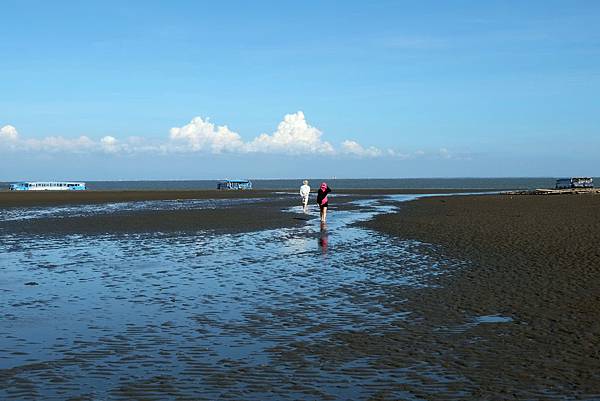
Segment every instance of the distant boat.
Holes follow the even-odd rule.
[[[217,185],[217,190],[252,190],[252,182],[248,180],[222,180]]]
[[[574,177],[572,178],[564,178],[556,180],[555,188],[558,189],[584,188],[592,188],[594,187],[593,183],[593,179],[590,177]]]
[[[87,190],[85,182],[20,182],[18,183],[11,183],[9,189],[12,191],[78,191]]]

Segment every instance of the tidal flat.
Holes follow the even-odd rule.
[[[282,191],[253,197],[126,200],[122,202],[12,206],[0,209],[0,300],[4,306],[0,334],[0,398],[10,400],[34,399],[61,400],[194,400],[231,399],[260,400],[369,399],[373,400],[474,399],[585,399],[598,390],[591,381],[596,355],[592,354],[580,368],[571,365],[580,348],[536,343],[544,338],[522,334],[537,321],[519,312],[520,304],[500,290],[503,278],[490,275],[489,271],[502,271],[502,264],[490,268],[472,254],[460,253],[440,239],[397,230],[416,209],[427,210],[430,202],[465,206],[465,199],[493,199],[498,196],[427,198],[416,200],[417,195],[348,193],[334,197],[326,226],[320,226],[316,207],[307,215],[301,213],[296,195]],[[571,331],[572,340],[597,341],[587,325],[588,332]],[[422,218],[427,221],[439,221],[437,232],[444,233],[445,219],[433,214]],[[475,295],[479,295],[481,303],[460,302]],[[594,320],[582,310],[584,325]],[[505,296],[507,302],[493,303],[491,299]],[[463,283],[478,283],[477,292]]]

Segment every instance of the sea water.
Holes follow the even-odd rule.
[[[555,184],[555,178],[441,178],[371,179],[338,179],[331,177],[327,178],[308,178],[312,186],[316,186],[325,180],[330,186],[336,189],[377,188],[388,189],[494,189],[502,190],[548,188],[553,188]],[[216,189],[217,180],[181,180],[159,181],[154,180],[140,181],[91,181],[81,178],[90,190],[191,190]],[[229,177],[233,178],[251,178],[255,189],[271,189],[275,190],[282,189],[299,188],[304,178],[271,180],[261,179],[252,179],[252,177]],[[0,189],[8,189],[9,183],[0,183]]]

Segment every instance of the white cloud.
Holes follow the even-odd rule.
[[[18,138],[18,132],[14,126],[10,125],[6,125],[1,128],[0,129],[0,140],[16,141]]]
[[[276,130],[271,136],[263,133],[247,144],[246,149],[251,152],[279,153],[288,154],[323,153],[334,154],[334,147],[328,142],[321,140],[322,133],[316,128],[308,124],[302,111],[295,113],[286,115],[283,120],[279,124]]]
[[[5,147],[10,150],[29,151],[60,152],[80,153],[98,150],[111,151],[115,152],[119,150],[116,145],[116,138],[108,136],[103,138],[98,142],[86,136],[82,136],[75,138],[68,138],[61,136],[52,136],[41,138],[22,138],[15,127],[10,125],[5,125],[0,130],[0,144],[8,145]]]
[[[195,151],[208,150],[214,153],[231,152],[239,151],[244,148],[244,144],[239,134],[232,131],[226,126],[216,126],[207,120],[197,116],[188,124],[182,127],[175,127],[170,129],[170,138],[175,141],[182,141],[187,142],[189,149]]]
[[[108,153],[116,153],[123,148],[119,145],[119,142],[115,137],[111,136],[105,136],[100,140],[100,144],[103,150]]]
[[[93,140],[86,136],[81,136],[77,138],[65,138],[61,136],[52,136],[40,139],[27,139],[19,142],[18,147],[27,150],[41,151],[58,152],[69,152],[76,153],[90,151],[95,149],[97,145]]]
[[[438,155],[442,158],[448,159],[452,157],[450,153],[447,148],[440,148],[438,152]]]
[[[117,141],[118,140],[114,137],[110,136],[106,136],[101,139],[101,143],[106,146],[108,147],[112,147],[116,145]]]
[[[357,142],[352,140],[346,140],[341,143],[342,153],[356,156],[361,157],[377,157],[382,155],[382,151],[375,147],[371,146],[367,148],[364,147]],[[387,150],[389,155],[393,155],[395,151],[391,150]]]
[[[42,138],[22,138],[15,127],[7,125],[0,128],[0,150],[14,150],[79,153],[92,152],[102,152],[111,154],[134,153],[164,154],[182,152],[233,153],[237,154],[256,153],[292,155],[314,155],[325,154],[333,156],[346,157],[373,158],[384,157],[404,160],[425,157],[451,159],[455,156],[445,148],[432,152],[417,151],[413,153],[403,153],[393,149],[364,146],[355,140],[344,140],[335,148],[330,142],[323,140],[323,133],[316,127],[309,125],[303,112],[299,111],[285,116],[272,134],[263,133],[246,141],[237,133],[227,127],[213,124],[208,118],[194,117],[188,124],[170,129],[168,138],[155,140],[139,137],[130,137],[119,139],[115,136],[107,135],[99,139],[92,139],[86,136],[75,138],[68,138],[61,136],[53,136]]]

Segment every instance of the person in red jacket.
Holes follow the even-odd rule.
[[[317,194],[317,203],[320,208],[320,216],[321,222],[326,222],[326,218],[328,205],[328,195],[331,191],[331,187],[328,187],[327,183],[323,182],[320,187]]]

